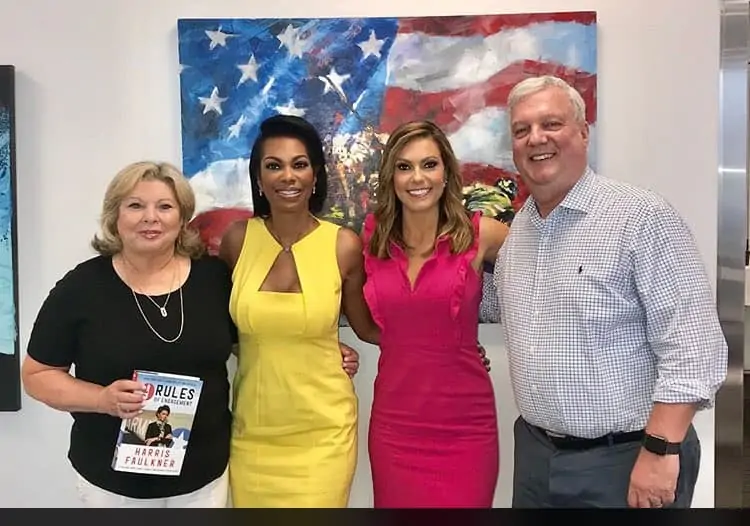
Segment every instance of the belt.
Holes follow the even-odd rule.
[[[644,434],[643,430],[628,432],[622,432],[612,433],[592,439],[557,434],[535,426],[556,448],[563,450],[586,450],[594,448],[639,441],[643,438]]]

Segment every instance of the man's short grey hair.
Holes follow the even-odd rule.
[[[567,95],[573,107],[575,119],[580,122],[585,122],[586,106],[581,94],[573,87],[565,81],[557,77],[548,75],[546,76],[532,77],[524,79],[513,87],[508,96],[508,109],[512,112],[514,106],[520,102],[525,97],[548,88],[554,87],[559,88]]]

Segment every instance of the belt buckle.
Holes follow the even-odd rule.
[[[567,435],[550,431],[545,429],[544,431],[547,436],[551,438],[563,439],[568,438],[569,438]]]

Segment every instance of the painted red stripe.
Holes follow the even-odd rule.
[[[400,124],[414,120],[432,120],[447,133],[453,133],[472,115],[488,107],[506,107],[508,95],[514,85],[528,77],[543,75],[555,75],[572,84],[582,95],[587,106],[586,119],[590,124],[596,122],[596,75],[558,64],[527,60],[514,63],[502,70],[486,81],[465,88],[435,93],[425,93],[391,86],[385,92],[380,124],[381,131],[389,133]]]
[[[517,174],[494,166],[481,163],[462,163],[460,167],[462,176],[464,180],[464,185],[469,185],[475,183],[480,183],[490,185],[494,185],[499,179],[516,179]]]
[[[503,30],[525,27],[535,23],[553,22],[566,23],[577,23],[587,25],[596,24],[596,12],[589,11],[585,12],[565,12],[522,14],[487,15],[471,16],[423,17],[400,18],[398,33],[414,33],[418,32],[435,36],[484,36],[491,35]]]
[[[196,229],[207,248],[207,252],[212,255],[217,255],[222,238],[228,227],[234,222],[245,219],[251,218],[253,215],[252,211],[244,208],[217,208],[202,212],[192,219],[189,224],[190,227]]]

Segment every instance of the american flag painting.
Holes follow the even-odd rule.
[[[463,168],[466,208],[476,209],[508,222],[527,195],[517,179],[512,159],[506,107],[507,95],[514,84],[530,75],[555,74],[574,84],[587,102],[587,119],[592,127],[591,163],[595,166],[596,84],[596,14],[592,12],[562,12],[558,13],[402,18],[229,19],[183,19],[178,21],[183,169],[196,192],[197,206],[195,221],[212,251],[230,221],[253,214],[248,169],[249,154],[261,120],[280,112],[305,117],[318,129],[328,150],[329,197],[323,217],[358,230],[377,198],[377,177],[381,151],[389,133],[400,123],[418,119],[431,119],[447,133]]]

